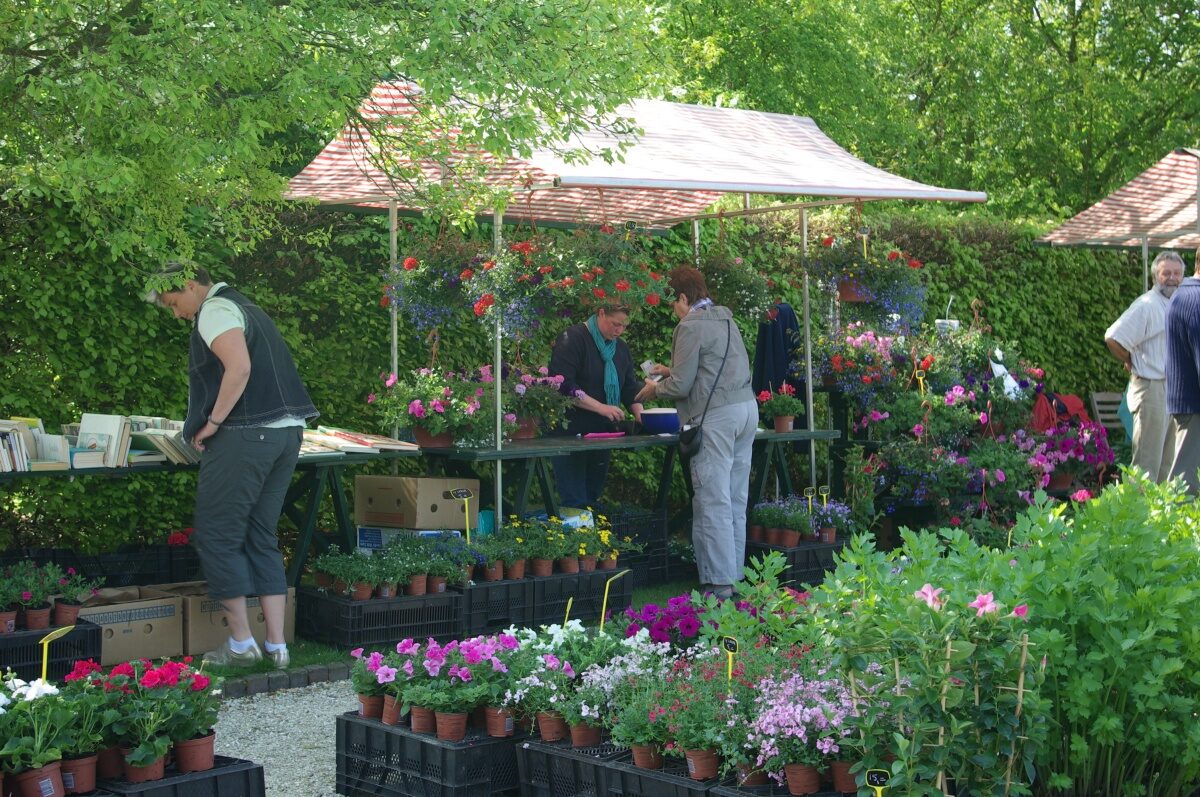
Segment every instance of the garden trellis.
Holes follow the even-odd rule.
[[[725,217],[771,212],[798,210],[807,234],[807,209],[813,206],[883,200],[986,202],[986,193],[934,187],[898,176],[860,161],[825,135],[811,118],[738,109],[701,106],[653,100],[634,100],[618,109],[614,117],[630,119],[637,132],[625,138],[609,129],[592,129],[576,135],[576,144],[591,153],[617,150],[624,142],[622,157],[611,162],[596,156],[582,163],[547,148],[534,149],[528,157],[503,159],[471,153],[487,166],[482,179],[489,188],[505,190],[511,201],[480,217],[493,223],[493,245],[500,252],[503,223],[596,225],[628,222],[660,232],[691,220],[694,248],[699,251],[699,219],[717,215],[704,212],[724,194],[743,194],[748,206],[750,194],[826,198],[821,200],[724,213]],[[421,89],[410,81],[380,81],[359,109],[359,118],[376,120],[376,136],[362,122],[350,122],[289,184],[285,199],[317,201],[321,206],[362,208],[389,213],[392,269],[398,264],[397,229],[399,211],[421,211],[408,184],[390,172],[389,162],[415,170],[421,179],[434,184],[445,177],[444,164],[430,162],[414,164],[385,149],[388,132],[399,133],[421,113]],[[810,346],[806,343],[808,424],[813,429]],[[503,331],[499,319],[495,320],[494,360],[499,374]],[[398,367],[397,314],[392,305],[392,371]],[[810,329],[807,279],[804,308],[806,340]],[[502,447],[498,403],[496,447]],[[496,495],[498,503],[502,484],[497,466]],[[379,119],[394,119],[394,123],[378,126]],[[449,147],[454,156],[469,157]]]

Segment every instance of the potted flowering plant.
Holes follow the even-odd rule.
[[[64,785],[69,791],[84,793],[94,789],[97,773],[98,752],[116,742],[107,731],[120,717],[116,699],[110,691],[104,689],[103,670],[93,660],[77,661],[72,672],[66,675],[60,693],[73,717],[68,730],[69,741],[64,744],[62,766]]]
[[[822,502],[814,504],[812,514],[812,525],[819,532],[822,543],[834,543],[839,532],[844,534],[852,529],[851,510],[848,505],[835,499],[828,499]]]
[[[384,662],[384,655],[378,651],[374,651],[367,655],[363,648],[356,648],[349,653],[355,660],[351,667],[350,678],[360,704],[359,715],[365,718],[381,718],[386,681],[381,681],[376,672]]]
[[[470,661],[479,658],[479,665],[471,670],[474,680],[481,688],[481,699],[488,736],[503,737],[514,735],[515,719],[511,711],[504,704],[504,697],[514,681],[509,664],[517,654],[521,644],[514,634],[502,633],[497,635],[477,638],[478,647],[472,653],[470,648],[463,654],[465,660]]]
[[[171,700],[177,708],[168,728],[168,735],[173,744],[176,769],[181,772],[207,771],[214,766],[215,727],[220,704],[220,681],[190,667],[186,660],[182,662],[165,661],[159,667],[171,693]]]
[[[690,595],[686,594],[670,597],[665,605],[647,604],[636,610],[629,606],[625,611],[625,615],[630,621],[626,628],[625,634],[631,637],[645,629],[651,641],[657,643],[667,643],[676,649],[685,649],[694,643],[700,631],[703,609],[692,602]]]
[[[552,652],[547,651],[534,654],[528,674],[515,680],[505,696],[505,705],[518,706],[526,713],[536,715],[542,739],[548,742],[559,740],[567,734],[567,727],[561,711],[573,689],[573,682],[578,674],[571,663]]]
[[[434,712],[437,738],[447,741],[461,741],[465,736],[468,714],[487,701],[489,693],[488,683],[475,678],[475,672],[491,666],[492,657],[489,652],[493,646],[483,637],[460,641],[452,641],[441,647],[432,641],[426,648],[426,670],[431,677],[406,689],[406,699]]]
[[[658,306],[669,291],[666,278],[654,269],[645,245],[646,237],[625,229],[616,229],[606,226],[596,230],[577,229],[563,250],[563,266],[547,274],[550,279],[546,284],[555,302],[566,307],[582,307],[618,306],[633,309]]]
[[[166,756],[171,746],[169,729],[178,707],[170,688],[170,679],[175,669],[155,667],[142,659],[116,665],[109,673],[107,688],[124,692],[124,699],[119,703],[121,717],[113,726],[124,756],[125,778],[132,783],[162,779]]]
[[[464,296],[463,285],[473,271],[486,261],[483,241],[471,241],[448,237],[439,237],[432,241],[411,243],[404,257],[388,273],[381,305],[394,304],[401,316],[420,331],[431,330],[448,321],[463,306]]]
[[[559,518],[550,518],[545,520],[531,519],[522,522],[520,530],[525,532],[521,550],[530,561],[532,573],[536,578],[552,575],[555,561],[567,556],[575,549],[573,541],[569,540]]]
[[[1089,484],[1096,484],[1102,471],[1114,461],[1115,455],[1107,440],[1107,429],[1098,423],[1073,419],[1061,422],[1047,431],[1045,441],[1034,449],[1030,457],[1030,465],[1042,473],[1041,486],[1053,489],[1067,489],[1074,478]]]
[[[0,580],[0,634],[12,633],[16,630],[17,610],[20,594],[17,585],[7,571]]]
[[[759,417],[773,417],[776,431],[790,431],[794,417],[804,412],[804,402],[797,397],[795,387],[785,382],[775,393],[765,390],[760,392],[757,397],[759,404]]]
[[[506,335],[523,338],[540,324],[540,316],[548,312],[559,299],[557,292],[549,289],[559,284],[571,270],[560,247],[548,238],[513,242],[497,256],[488,258],[460,274],[468,300],[476,318],[490,322],[499,316]]]
[[[83,601],[96,594],[103,581],[102,579],[89,579],[84,577],[73,567],[69,567],[64,570],[55,565],[51,564],[44,567],[48,579],[60,594],[56,597],[53,610],[53,622],[55,626],[69,626],[76,622]]]
[[[710,292],[716,302],[731,309],[736,317],[764,320],[775,304],[775,299],[771,292],[772,282],[742,257],[729,253],[724,246],[719,245],[704,255],[698,269],[703,273]]]
[[[522,372],[514,367],[504,381],[504,403],[516,416],[520,427],[514,438],[535,437],[539,427],[550,430],[564,426],[567,409],[573,406],[573,400],[559,391],[564,378],[560,375],[549,375],[547,367],[543,366],[538,369],[537,375]]]
[[[706,650],[698,649],[698,658],[682,658],[676,661],[665,679],[665,692],[669,703],[666,707],[668,729],[676,747],[684,753],[690,777],[696,780],[707,780],[717,776],[720,765],[717,752],[724,742],[728,729],[729,712],[727,702],[729,687],[726,678],[724,657],[718,658],[716,649]]]
[[[669,737],[666,717],[668,712],[663,707],[665,700],[662,682],[646,679],[636,679],[619,692],[613,706],[615,718],[611,725],[611,735],[614,743],[632,748],[635,766],[650,769],[660,769],[663,765],[663,750]]]
[[[4,762],[3,769],[16,774],[15,782],[20,792],[53,795],[64,795],[60,763],[64,749],[70,742],[69,730],[72,720],[71,712],[54,685],[41,679],[28,682],[18,678],[11,671],[6,674],[0,692],[0,708],[4,724],[5,742],[0,749],[0,761]]]
[[[814,344],[814,363],[826,385],[837,388],[850,399],[856,402],[860,412],[869,412],[873,406],[890,405],[911,372],[907,357],[899,348],[893,353],[896,336],[879,333],[860,322],[852,322],[843,329],[819,335]]]
[[[24,627],[29,630],[42,629],[49,627],[50,611],[49,598],[55,591],[48,574],[44,568],[29,560],[22,560],[11,567],[7,575],[16,593]]]
[[[795,547],[803,540],[811,539],[813,532],[813,522],[810,510],[810,505],[807,499],[794,496],[789,499],[785,509],[786,513],[783,533],[780,536],[780,546],[785,547]]]
[[[782,784],[784,772],[792,794],[817,793],[820,789],[820,777],[816,769],[840,749],[838,744],[842,737],[851,733],[846,719],[855,710],[849,691],[839,680],[807,676],[800,671],[789,674],[766,678],[761,682],[756,703],[757,715],[751,725],[750,741],[759,751],[757,764],[769,772],[776,781]]]
[[[381,395],[371,394],[367,402],[374,404],[381,415],[384,427],[391,428],[396,426],[413,430],[419,445],[434,447],[447,447],[455,433],[466,426],[467,418],[483,406],[474,390],[451,373],[440,373],[424,367],[401,378],[394,374],[385,374],[383,378],[385,389]]]

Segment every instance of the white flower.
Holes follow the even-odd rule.
[[[31,701],[43,696],[58,694],[58,688],[51,683],[42,679],[37,679],[22,689],[20,693],[25,701]]]

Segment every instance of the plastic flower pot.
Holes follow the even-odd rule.
[[[634,765],[639,768],[648,769],[661,769],[664,764],[664,760],[660,750],[657,746],[651,745],[631,745]]]
[[[360,705],[359,712],[359,716],[366,718],[373,718],[378,719],[382,717],[383,704],[384,698],[382,695],[371,696],[359,694],[358,699]]]
[[[409,581],[405,589],[406,596],[421,596],[426,594],[428,582],[428,574],[414,574],[409,576]]]
[[[553,712],[538,712],[536,716],[540,735],[544,742],[554,742],[566,738],[568,731],[565,721],[561,716]]]
[[[599,746],[601,742],[601,728],[585,723],[570,725],[570,734],[573,748],[594,747]]]
[[[411,716],[411,728],[414,733],[422,733],[431,734],[435,732],[436,724],[435,714],[432,710],[422,707],[413,706],[410,710]]]
[[[708,780],[717,776],[719,765],[719,758],[714,750],[685,750],[685,756],[689,777],[695,780]]]
[[[794,416],[776,416],[773,419],[774,432],[789,432],[793,431]]]
[[[181,773],[199,772],[210,770],[214,767],[214,751],[215,733],[211,733],[199,738],[174,743],[175,768]]]
[[[800,764],[787,764],[784,768],[787,785],[790,794],[797,795],[817,794],[820,790],[820,776],[816,768],[808,765]]]

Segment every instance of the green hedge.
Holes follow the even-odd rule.
[[[186,406],[187,324],[140,300],[144,278],[154,265],[116,263],[100,242],[80,234],[52,207],[28,224],[24,240],[9,242],[0,261],[0,305],[6,309],[0,331],[0,416],[40,415],[52,430],[88,411],[183,416]],[[894,240],[925,262],[932,306],[942,308],[954,294],[954,315],[966,319],[971,298],[984,300],[983,315],[1001,336],[1016,341],[1024,354],[1047,367],[1051,389],[1080,393],[1121,387],[1124,376],[1102,346],[1102,331],[1140,290],[1141,268],[1136,255],[1032,247],[1038,228],[984,217],[955,218],[945,211],[876,211],[865,220],[878,237]],[[249,255],[210,251],[204,260],[216,277],[226,279],[260,303],[280,326],[324,420],[349,427],[372,428],[378,425],[365,400],[389,362],[389,316],[379,303],[388,248],[384,217],[294,208],[280,220],[288,235],[260,242]],[[88,551],[110,549],[123,542],[161,539],[165,530],[190,523],[194,486],[193,475],[144,475],[121,479],[46,479],[0,489],[0,549],[12,544],[69,546]],[[780,296],[799,307],[798,231],[794,213],[768,221],[726,222],[723,245],[769,273]],[[492,358],[489,332],[464,309],[463,315],[442,329],[438,365],[450,368],[470,367]],[[637,314],[627,337],[636,359],[668,360],[673,315],[663,310]],[[613,478],[623,496],[649,501],[658,469],[658,452],[634,452],[614,458]],[[399,355],[401,371],[430,364],[425,338],[401,322]],[[546,363],[552,338],[574,318],[549,319],[520,353],[530,365]],[[691,260],[690,229],[655,241],[663,265]],[[851,220],[843,208],[812,218],[811,236],[845,231]],[[429,222],[406,220],[400,243],[435,232]],[[722,245],[718,222],[706,222],[702,234],[705,250]],[[756,340],[753,321],[741,319],[748,346]],[[677,476],[674,498],[682,499],[682,482]]]

